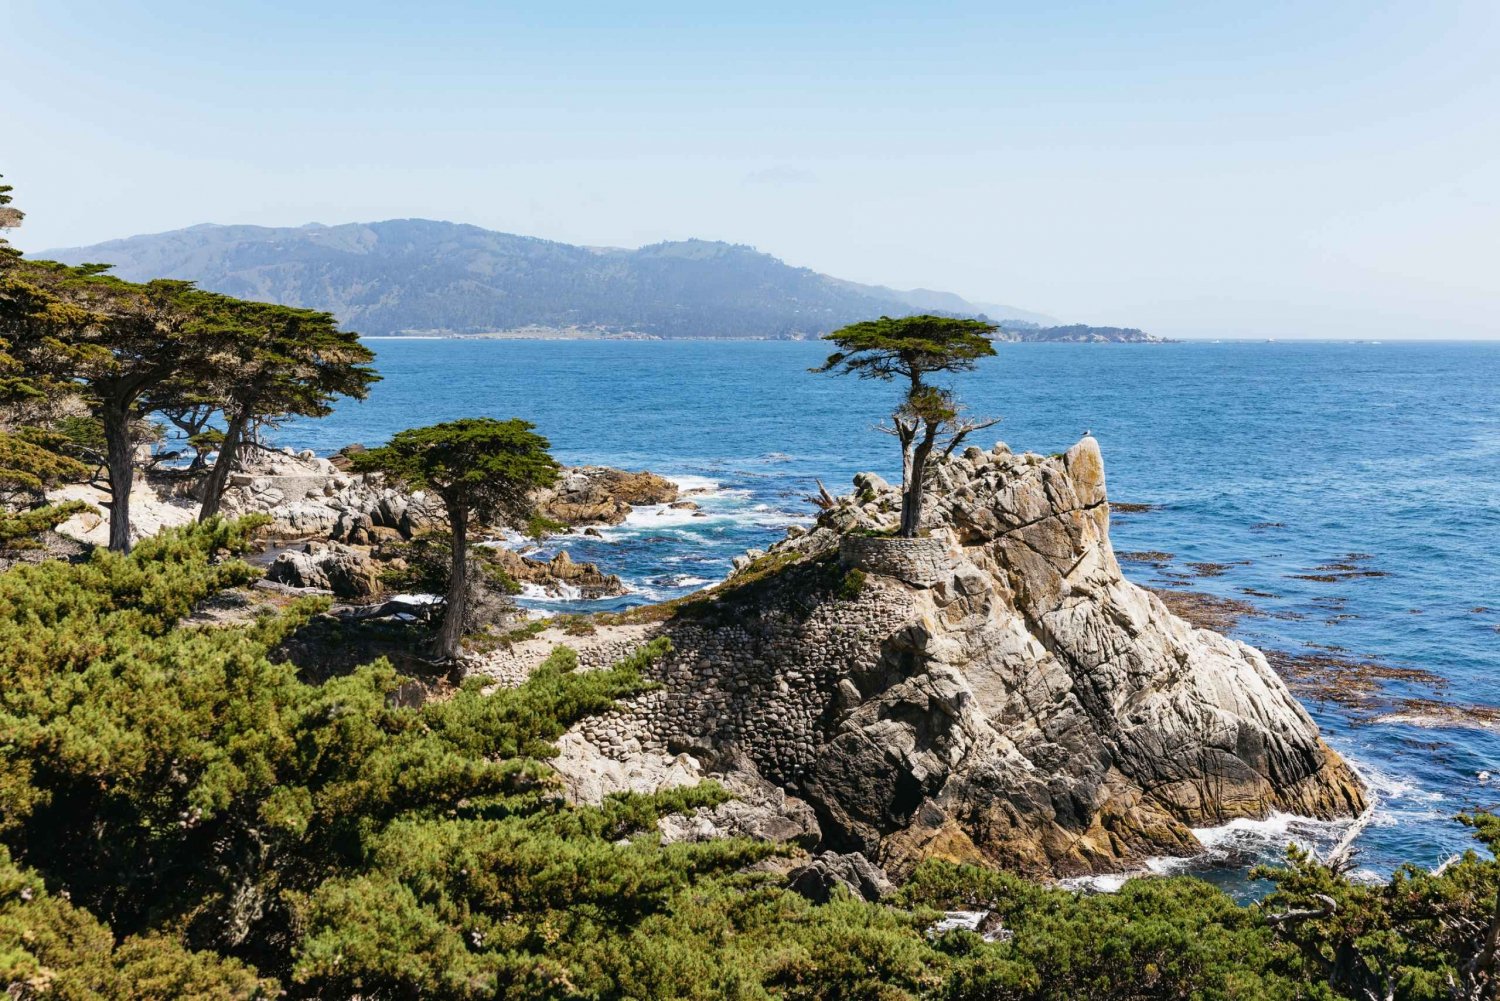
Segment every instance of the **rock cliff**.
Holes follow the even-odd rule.
[[[864,854],[899,876],[922,858],[937,856],[1061,875],[1132,868],[1151,855],[1194,855],[1200,848],[1191,828],[1282,811],[1327,818],[1356,814],[1366,805],[1362,786],[1257,650],[1174,617],[1155,596],[1123,579],[1110,544],[1104,470],[1097,444],[1090,437],[1052,458],[973,449],[937,465],[930,478],[921,540],[881,538],[896,519],[897,493],[874,476],[856,477],[856,493],[836,501],[811,532],[796,531],[710,591],[635,615],[647,632],[670,635],[676,651],[655,670],[662,686],[579,732],[590,757],[673,760],[678,773],[692,771],[681,762],[746,761],[758,777],[812,807],[823,848]],[[513,651],[480,667],[500,678],[525,674]],[[647,784],[638,768],[630,786]]]

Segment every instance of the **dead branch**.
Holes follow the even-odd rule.
[[[819,479],[815,481],[818,487],[818,495],[806,495],[803,499],[815,505],[821,510],[827,511],[838,503]]]
[[[1275,927],[1279,927],[1285,924],[1292,924],[1311,919],[1322,918],[1330,916],[1337,912],[1338,906],[1335,899],[1325,894],[1314,894],[1314,899],[1318,900],[1323,906],[1316,908],[1293,909],[1283,912],[1271,913],[1266,916],[1268,923]]]
[[[987,420],[969,420],[955,421],[950,436],[943,453],[944,457],[950,456],[965,439],[972,433],[986,429],[1000,423],[1001,417]]]

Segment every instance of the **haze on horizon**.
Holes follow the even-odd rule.
[[[28,218],[11,242],[30,252],[212,222],[278,226],[425,217],[580,244],[629,246],[692,237],[749,244],[796,264],[855,281],[945,290],[1089,323],[1137,326],[1168,337],[1500,338],[1500,59],[1500,6],[1481,0],[1385,5],[1348,2],[1233,4],[763,4],[731,10],[689,3],[529,5],[451,2],[204,5],[168,0],[126,10],[110,3],[9,0],[0,9],[0,167]]]

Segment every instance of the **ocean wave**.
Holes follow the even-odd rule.
[[[572,602],[584,600],[581,589],[576,586],[563,583],[559,583],[546,587],[530,582],[520,582],[521,591],[519,597],[523,599],[538,601],[565,601]]]
[[[1057,885],[1069,889],[1103,893],[1116,892],[1133,878],[1180,875],[1227,869],[1247,869],[1255,864],[1281,862],[1288,845],[1295,844],[1324,856],[1339,847],[1347,834],[1356,833],[1363,817],[1329,821],[1276,811],[1263,819],[1238,818],[1222,825],[1191,829],[1204,850],[1189,856],[1160,856],[1147,859],[1140,868],[1126,872],[1073,877],[1057,881]]]
[[[716,582],[714,579],[688,574],[667,574],[648,579],[646,583],[651,586],[675,589],[690,588],[700,588]]]
[[[695,492],[700,495],[717,493],[721,487],[720,481],[708,477],[690,474],[671,474],[663,477],[677,485],[680,491],[684,493]]]

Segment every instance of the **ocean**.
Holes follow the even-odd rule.
[[[1357,765],[1379,800],[1368,824],[1353,834],[1360,869],[1374,879],[1407,862],[1431,866],[1473,843],[1453,815],[1500,801],[1500,343],[1191,342],[1165,345],[997,345],[998,355],[955,383],[973,415],[1003,418],[974,443],[1047,453],[1065,450],[1089,429],[1103,450],[1111,499],[1151,509],[1113,516],[1112,539],[1128,578],[1151,587],[1199,592],[1244,603],[1232,632],[1307,677],[1337,679],[1303,691],[1303,700],[1332,745]],[[816,342],[556,341],[371,339],[383,379],[364,402],[343,401],[329,418],[288,423],[277,442],[328,453],[352,441],[376,445],[398,430],[464,416],[522,417],[535,423],[563,462],[651,469],[692,488],[703,513],[648,507],[597,538],[570,536],[546,541],[539,556],[563,549],[625,579],[630,595],[592,603],[531,597],[526,603],[543,609],[610,608],[682,595],[724,577],[735,554],[780,539],[788,525],[809,522],[818,479],[838,494],[861,469],[899,477],[894,440],[871,429],[895,401],[895,386],[809,373],[825,352]],[[1244,893],[1246,866],[1278,857],[1288,839],[1326,848],[1349,828],[1275,816],[1201,833],[1210,851],[1188,868]]]

